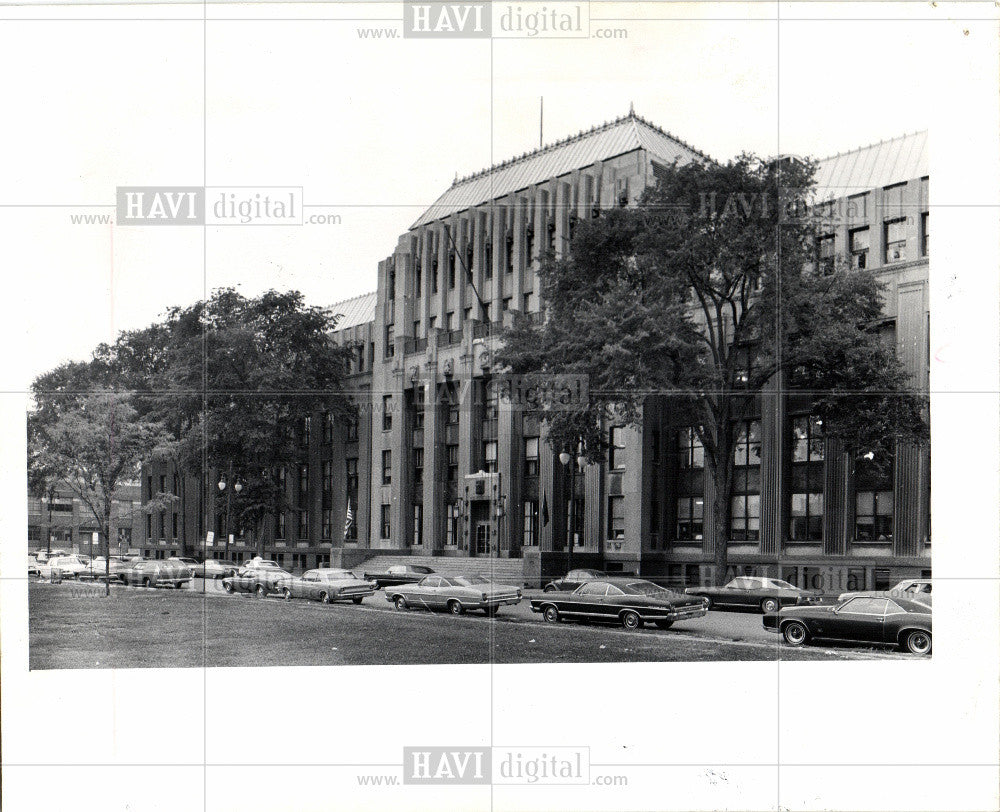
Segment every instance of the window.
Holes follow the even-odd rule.
[[[849,232],[849,241],[851,256],[851,267],[854,269],[865,269],[867,266],[867,257],[870,246],[870,236],[868,227],[854,229]]]
[[[391,505],[383,504],[381,507],[381,513],[380,536],[383,539],[389,539],[391,536]]]
[[[394,357],[394,325],[391,322],[384,327],[384,339],[385,341],[384,358],[390,358]]]
[[[422,512],[422,504],[413,504],[413,545],[418,546],[422,545],[422,521],[423,517]]]
[[[906,261],[906,217],[891,220],[884,223],[885,253],[885,263],[891,263]]]
[[[760,421],[742,421],[739,425],[735,439],[734,453],[735,465],[739,467],[760,466],[761,445],[760,438]]]
[[[507,312],[510,308],[512,300],[512,297],[505,297],[502,301],[502,311]]]
[[[458,425],[460,418],[460,409],[458,403],[451,403],[448,408],[447,421],[449,425]]]
[[[625,451],[627,444],[626,436],[624,427],[611,427],[609,435],[609,467],[613,470],[620,470],[625,468]]]
[[[858,491],[856,495],[856,541],[878,541],[891,540],[893,532],[893,491]]]
[[[454,311],[446,312],[445,317],[444,329],[451,331],[454,329]]]
[[[485,464],[484,469],[487,473],[497,473],[497,441],[486,441],[484,444],[484,460]]]
[[[413,454],[413,465],[414,469],[413,478],[413,485],[415,489],[421,488],[423,484],[424,452],[424,448],[415,448]]]
[[[731,508],[731,535],[734,540],[755,540],[759,539],[760,521],[760,494],[740,494],[732,497]]]
[[[536,501],[527,501],[523,503],[523,524],[522,545],[526,547],[538,546],[538,505]]]
[[[298,514],[298,538],[303,540],[309,538],[309,514],[308,510],[300,510]]]
[[[322,511],[322,538],[329,541],[332,537],[333,510],[327,508]]]
[[[484,246],[484,275],[487,280],[492,279],[493,273],[493,251],[491,242],[487,241]]]
[[[389,269],[388,274],[387,299],[394,299],[396,294],[396,273],[394,267]]]
[[[447,504],[446,527],[446,531],[445,546],[456,546],[458,535],[458,511],[456,505],[452,504]]]
[[[421,320],[418,319],[413,321],[413,334],[414,338],[420,338],[421,328],[422,324]]]
[[[275,539],[286,539],[286,518],[284,512],[279,512],[276,514]]]
[[[422,385],[418,385],[414,388],[412,397],[413,409],[413,430],[420,430],[424,428],[425,410],[425,390]]]
[[[864,597],[857,597],[844,604],[841,610],[842,613],[861,614],[875,616],[881,616],[885,614],[888,602],[887,599],[882,598]]]
[[[456,256],[454,252],[448,254],[448,283],[449,289],[454,289],[456,284]]]
[[[153,537],[152,514],[146,514],[146,536],[147,540],[151,540]]]
[[[929,256],[929,212],[924,212],[921,216],[921,252],[922,256]]]
[[[391,456],[392,454],[391,450],[384,450],[382,453],[382,485],[391,485],[391,471],[392,465]]]
[[[792,493],[791,498],[790,529],[789,536],[792,541],[815,541],[822,540],[823,500],[823,493]]]
[[[818,264],[819,270],[823,275],[828,275],[834,272],[835,268],[835,239],[834,235],[825,235],[818,238]]]
[[[532,294],[531,292],[523,294],[523,298],[522,311],[525,313],[531,312],[532,306]]]
[[[160,475],[159,480],[159,493],[163,494],[167,493],[166,482],[166,475]]]
[[[414,291],[414,297],[419,299],[422,294],[422,268],[418,257],[414,265],[414,273],[413,277]]]
[[[178,538],[178,515],[176,512],[172,514],[172,531],[171,538],[175,540]]]
[[[323,440],[324,444],[332,444],[334,431],[334,420],[332,412],[325,412],[323,416]]]
[[[625,528],[624,523],[625,511],[624,496],[608,496],[608,538],[617,540],[624,539],[625,535]]]
[[[483,320],[487,322],[491,322],[491,303],[485,303],[483,306]]]
[[[822,432],[822,421],[813,416],[802,415],[791,418],[791,430],[792,486],[789,532],[789,539],[793,541],[822,541],[823,510],[824,506],[823,483],[824,442]]]
[[[309,488],[309,466],[304,463],[299,466],[298,489],[299,505],[304,505],[308,504]]]
[[[704,448],[698,435],[693,426],[682,430],[679,435],[680,468],[700,469],[704,468]]]
[[[162,539],[166,538],[165,517],[165,512],[160,512],[159,516],[158,527],[159,532],[158,537]]]
[[[704,499],[700,497],[685,496],[678,499],[677,506],[677,541],[703,540],[704,509]]]
[[[437,328],[437,316],[430,316],[428,320],[429,325],[429,329],[433,330]]]
[[[172,478],[172,493],[175,497],[179,495],[179,476],[175,473]]]
[[[529,224],[525,231],[525,241],[527,262],[530,263],[534,256],[534,230],[533,225]]]
[[[464,308],[463,313],[463,320],[466,322],[472,319],[472,306]]]
[[[439,289],[439,269],[437,256],[432,261],[432,293],[438,293]]]
[[[382,399],[383,414],[382,415],[382,425],[383,431],[389,431],[392,427],[392,395],[384,395]]]
[[[446,446],[447,472],[447,480],[450,484],[458,481],[458,468],[459,446],[450,444]]]
[[[351,417],[347,423],[347,436],[346,438],[348,442],[356,442],[358,439],[358,419],[355,417]]]
[[[792,418],[792,462],[822,462],[824,458],[824,450],[822,428],[822,420],[813,416],[798,416]]]
[[[147,498],[152,499],[154,494],[153,487],[153,476],[147,476]]]
[[[300,445],[304,448],[308,448],[310,444],[311,430],[311,416],[306,416],[302,418],[300,433]]]
[[[524,477],[536,477],[539,473],[539,437],[524,437]]]
[[[357,364],[359,372],[363,372],[365,368],[365,353],[363,344],[357,347]]]
[[[736,540],[755,540],[759,539],[760,519],[759,471],[761,459],[760,421],[740,421],[737,428],[734,449],[734,458],[735,466],[733,492],[731,500],[731,539]]]
[[[358,487],[358,458],[347,458],[345,462],[347,489],[349,494],[356,494]]]
[[[327,504],[332,496],[333,472],[332,471],[332,461],[326,459],[322,464],[321,472],[322,484],[322,494],[324,504]]]
[[[505,242],[505,273],[513,273],[514,257],[514,238],[512,232],[507,232]]]

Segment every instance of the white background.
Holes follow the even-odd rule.
[[[0,250],[3,262],[2,512],[0,516],[3,802],[6,809],[435,809],[997,809],[998,802],[998,433],[998,31],[994,4],[594,3],[590,18],[631,18],[628,40],[360,41],[355,28],[391,24],[315,18],[400,18],[400,6],[385,3],[209,6],[208,15],[243,19],[203,22],[201,5],[0,7],[0,156]],[[538,96],[545,96],[545,140],[562,138],[635,109],[638,113],[718,159],[746,151],[824,156],[918,129],[931,130],[933,252],[931,310],[935,652],[930,662],[766,663],[83,671],[27,672],[24,419],[30,380],[64,360],[85,358],[96,343],[152,321],[170,304],[189,304],[214,287],[239,284],[248,295],[271,287],[303,289],[311,303],[327,303],[375,289],[376,263],[453,178],[538,146]],[[403,744],[588,746],[603,771],[628,775],[628,787],[361,789],[356,764],[399,763]],[[69,225],[69,213],[111,211],[116,185],[302,185],[307,204],[330,204],[344,218],[341,226],[259,229],[121,228]],[[234,710],[278,699],[270,733],[234,722]],[[193,707],[195,723],[161,727],[147,713],[161,704]],[[406,707],[405,726],[391,711]]]

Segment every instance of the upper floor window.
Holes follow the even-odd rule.
[[[493,273],[493,257],[492,242],[486,241],[484,248],[484,275],[486,279],[492,279]]]
[[[396,273],[394,268],[390,268],[388,275],[388,280],[387,295],[389,299],[394,299],[396,294]]]
[[[853,269],[865,269],[867,266],[867,258],[870,247],[870,235],[868,226],[862,228],[854,229],[849,232],[849,238],[851,257],[851,265]]]
[[[448,283],[449,289],[454,289],[456,284],[456,256],[454,252],[448,254]]]
[[[419,299],[422,294],[422,267],[419,258],[415,261],[413,274],[414,290],[414,296]]]
[[[384,354],[385,359],[394,357],[394,326],[391,322],[385,325],[384,332],[385,347]]]
[[[512,273],[514,264],[514,238],[512,232],[508,232],[506,236],[505,245],[505,273]]]
[[[704,449],[696,430],[692,427],[688,427],[680,432],[678,437],[681,468],[704,468]]]
[[[739,467],[760,466],[761,459],[760,420],[742,421],[738,427],[735,440],[734,453],[735,465]]]
[[[524,437],[524,476],[529,477],[538,476],[539,470],[539,437]]]
[[[835,239],[834,235],[825,235],[818,238],[818,264],[819,270],[823,275],[828,275],[834,272],[835,268]]]
[[[392,469],[391,450],[384,450],[382,453],[382,485],[390,485],[392,478]]]
[[[495,473],[497,470],[497,441],[488,441],[484,443],[484,457],[485,465],[484,470],[489,473]]]
[[[625,427],[611,427],[609,435],[609,468],[613,470],[620,470],[625,468],[626,461],[625,452],[627,445],[627,438]]]
[[[815,462],[824,460],[824,450],[822,428],[822,422],[818,417],[801,415],[792,418],[792,462]]]
[[[299,466],[299,475],[298,488],[299,504],[305,504],[308,502],[309,480],[309,466],[304,464]]]
[[[891,263],[906,261],[906,217],[891,220],[884,223],[885,253],[885,263]]]
[[[392,395],[383,395],[383,404],[382,426],[384,432],[392,429]]]
[[[325,412],[323,416],[323,440],[324,444],[330,444],[333,442],[334,424],[334,418],[332,412]]]
[[[921,252],[923,256],[929,256],[929,212],[924,212],[921,216]]]
[[[439,264],[436,256],[432,261],[432,293],[438,293],[439,289]]]
[[[309,447],[311,435],[311,416],[306,416],[302,418],[300,437],[300,445],[305,448]]]

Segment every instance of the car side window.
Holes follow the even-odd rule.
[[[620,596],[625,594],[621,589],[613,585],[609,585],[606,594],[609,596]]]
[[[607,585],[598,583],[586,583],[581,590],[581,593],[592,597],[597,596],[601,596],[607,593],[608,587]]]
[[[886,611],[886,615],[893,614],[902,614],[906,611],[893,601],[889,600],[887,604]]]
[[[441,578],[434,576],[430,576],[425,578],[422,585],[429,587],[436,588],[441,586]]]
[[[844,606],[842,611],[846,613],[878,616],[882,616],[885,612],[888,601],[884,599],[865,597],[858,597],[847,602]]]
[[[725,588],[730,589],[742,589],[746,588],[744,579],[740,578],[736,578],[731,581],[725,585]]]

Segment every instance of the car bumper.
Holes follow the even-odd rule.
[[[686,607],[679,607],[663,614],[650,615],[647,619],[644,615],[642,619],[651,621],[667,619],[667,620],[676,621],[701,617],[707,614],[708,610],[703,604]]]
[[[491,596],[485,600],[481,600],[471,603],[463,601],[463,605],[468,608],[474,608],[485,609],[491,607],[505,605],[516,605],[521,601],[521,597],[513,594]]]

